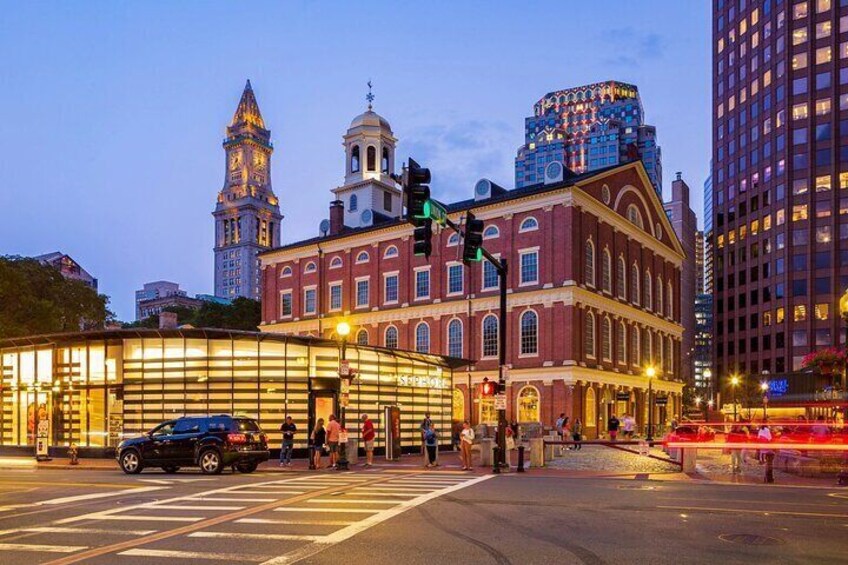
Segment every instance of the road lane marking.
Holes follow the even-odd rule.
[[[294,494],[303,494],[309,491],[297,490],[241,490],[236,492],[239,494],[260,495]]]
[[[268,558],[264,556],[247,554],[221,553],[209,553],[167,550],[145,549],[132,549],[116,554],[123,556],[152,557],[200,560],[215,560],[228,561],[232,563],[244,561],[260,562]]]
[[[387,497],[402,497],[413,498],[427,493],[392,492],[388,492],[375,490],[355,490],[345,494],[362,495],[375,495]]]
[[[806,512],[784,511],[742,509],[711,507],[683,506],[657,506],[657,508],[666,509],[694,511],[711,512],[758,514],[765,516],[772,515],[780,515],[806,517],[823,517],[843,519],[848,518],[848,514],[825,513],[817,512]]]
[[[0,535],[8,535],[14,533],[58,533],[81,534],[129,535],[136,536],[148,535],[156,532],[159,530],[117,530],[84,528],[54,527],[47,526],[43,527],[27,527],[0,531]]]
[[[196,522],[204,519],[204,517],[149,516],[125,515],[111,515],[97,516],[93,514],[87,519],[100,520],[127,521],[155,521],[178,522]],[[62,520],[55,523],[64,523]]]
[[[226,511],[242,510],[245,506],[213,506],[191,505],[157,505],[155,506],[150,506],[149,508],[179,511],[184,510],[203,510]]]
[[[47,500],[34,503],[31,506],[56,505],[98,499],[110,497],[141,493],[161,490],[166,487],[141,487],[126,491],[117,492],[95,493],[72,496]]]
[[[262,563],[262,565],[290,565],[312,556],[334,545],[342,542],[374,526],[401,514],[410,509],[450,493],[476,484],[494,477],[494,475],[484,475],[436,492],[429,493],[408,501],[404,501],[391,508],[374,514],[328,535],[322,537],[321,541],[303,546],[291,552],[284,554]]]
[[[87,549],[89,546],[64,546],[48,545],[28,544],[6,543],[0,543],[0,551],[38,552],[59,553],[72,553]]]
[[[320,541],[324,536],[310,535],[286,534],[245,533],[230,532],[198,531],[193,533],[188,534],[188,537],[197,538],[215,538],[238,539],[262,539],[275,540],[298,541]]]
[[[272,510],[275,512],[312,512],[335,513],[378,513],[382,510],[376,509],[356,509],[336,508],[316,507],[312,508],[308,507],[282,507]]]
[[[401,501],[393,500],[389,501],[385,500],[369,499],[348,499],[340,497],[334,498],[316,498],[307,500],[308,503],[327,504],[337,504],[341,503],[346,504],[396,504]]]
[[[281,520],[257,518],[245,518],[234,521],[237,523],[252,524],[285,525],[301,525],[324,526],[347,526],[355,523],[355,520]]]
[[[188,500],[203,501],[226,502],[272,502],[278,500],[277,498],[261,498],[251,497],[247,498],[231,497],[209,497],[196,495],[194,496],[185,497]]]

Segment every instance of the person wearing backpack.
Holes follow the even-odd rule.
[[[424,433],[424,441],[427,453],[427,461],[426,468],[438,466],[436,460],[438,441],[438,436],[435,424],[431,423]]]

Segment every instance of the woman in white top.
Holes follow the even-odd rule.
[[[463,422],[463,427],[460,433],[461,456],[462,464],[462,470],[471,470],[472,466],[472,454],[471,450],[475,436],[474,430],[471,428],[470,424],[467,420]]]

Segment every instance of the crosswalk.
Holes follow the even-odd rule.
[[[0,562],[57,563],[121,563],[123,557],[128,563],[197,562],[210,561],[275,565],[294,563],[430,500],[490,478],[449,472],[411,474],[394,472],[350,473],[330,475],[298,475],[280,479],[246,483],[207,490],[186,495],[141,502],[64,517],[43,525],[0,530]],[[247,552],[233,551],[235,547],[249,548]],[[64,546],[57,539],[74,541]],[[226,551],[211,551],[210,548],[226,548]]]

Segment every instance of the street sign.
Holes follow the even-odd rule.
[[[46,418],[38,420],[36,431],[36,459],[48,458],[48,449],[50,429],[50,421]]]
[[[494,396],[494,410],[507,410],[507,400],[505,394],[499,394]]]
[[[341,394],[346,395],[348,395],[350,391],[350,379],[342,377],[340,380],[340,390]]]
[[[350,397],[349,393],[342,393],[339,400],[341,407],[345,407],[349,406],[350,401]]]
[[[443,205],[434,200],[430,199],[424,203],[424,215],[442,226],[446,226],[447,216],[447,212]]]
[[[350,375],[350,362],[347,360],[341,360],[339,367],[339,376],[346,377]]]

